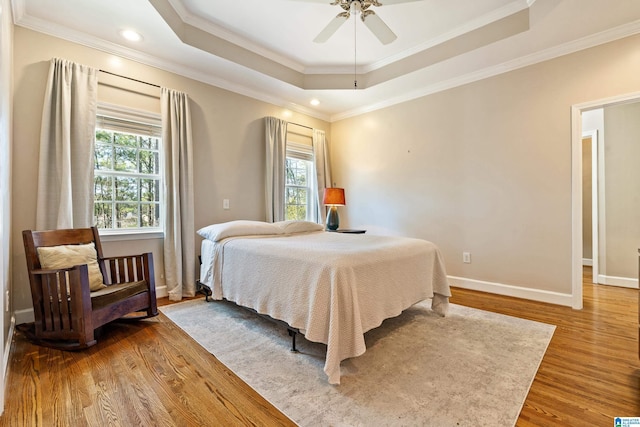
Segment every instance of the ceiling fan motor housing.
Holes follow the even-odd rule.
[[[379,0],[335,0],[331,5],[340,5],[344,10],[352,13],[356,13],[367,10],[371,6],[381,6],[383,5],[377,1]]]

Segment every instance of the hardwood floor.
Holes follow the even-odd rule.
[[[640,361],[638,357],[638,290],[591,284],[591,268],[585,268],[583,292],[584,309],[580,310],[463,290],[455,289],[451,302],[491,311],[556,325],[556,330],[530,390],[517,423],[518,426],[613,426],[614,417],[640,417]]]
[[[294,424],[246,385],[164,316],[135,323],[113,323],[104,328],[97,345],[83,352],[71,353],[34,346],[18,334],[14,338],[7,382],[7,399],[0,426],[96,425],[130,426],[288,425]],[[453,288],[453,303],[557,325],[555,333],[519,417],[517,426],[611,426],[615,416],[640,416],[640,362],[638,358],[638,290],[591,285],[588,269],[584,289],[584,310],[579,310]]]
[[[163,315],[137,322],[116,322],[104,326],[95,346],[81,352],[66,352],[32,345],[22,336],[17,334],[13,342],[7,386],[7,399],[4,412],[0,419],[0,426],[232,426],[236,425],[275,426],[291,426],[296,425],[266,401]],[[161,299],[159,305],[167,304],[169,300]]]

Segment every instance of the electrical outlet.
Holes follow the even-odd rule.
[[[230,203],[229,199],[223,199],[223,209],[228,210],[230,209]]]
[[[469,252],[463,252],[463,262],[466,263],[471,263],[471,253]]]

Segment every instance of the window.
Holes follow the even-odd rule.
[[[314,171],[314,164],[312,147],[300,144],[292,143],[287,143],[285,171],[286,176],[285,183],[285,220],[300,220],[315,221],[317,217],[316,210],[316,189]]]
[[[158,231],[162,230],[161,205],[161,192],[163,187],[160,152],[161,148],[161,128],[159,116],[148,113],[135,112],[114,106],[101,106],[98,110],[95,138],[94,199],[94,222],[99,229],[110,231]]]

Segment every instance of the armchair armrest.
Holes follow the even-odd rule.
[[[88,269],[87,264],[67,268],[55,269],[37,269],[30,271],[31,278],[30,282],[34,307],[34,314],[36,322],[36,329],[40,329],[40,332],[47,330],[72,329],[73,319],[66,314],[84,309],[90,310],[91,304]]]
[[[88,273],[88,268],[86,264],[66,268],[52,269],[35,269],[29,272],[41,286],[40,293],[45,294],[53,295],[53,292],[60,297],[67,296],[72,298],[81,296],[85,294],[89,298],[90,292]]]
[[[157,315],[157,308],[153,256],[151,252],[142,254],[126,256],[104,257],[99,260],[100,267],[103,273],[104,281],[108,286],[123,283],[145,281],[148,292],[148,301],[149,305],[147,310],[148,316],[153,316]]]

